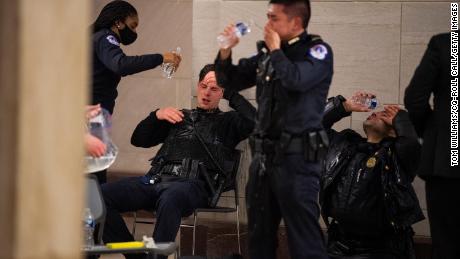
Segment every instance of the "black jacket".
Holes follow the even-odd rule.
[[[380,224],[382,232],[391,225],[402,227],[407,227],[424,218],[414,190],[411,184],[414,178],[419,158],[420,148],[415,131],[405,111],[399,111],[392,123],[398,137],[394,138],[387,138],[376,144],[369,143],[357,133],[351,129],[347,129],[340,132],[331,129],[332,125],[343,117],[350,115],[345,110],[339,98],[331,98],[326,107],[323,123],[328,132],[330,143],[329,149],[324,161],[321,182],[320,202],[325,216],[331,216],[340,222],[342,226],[352,233],[360,234],[368,232],[377,232],[373,227]],[[333,200],[337,197],[347,197],[347,199],[339,200]],[[373,206],[371,209],[365,206]]]
[[[299,135],[307,131],[320,129],[325,102],[333,74],[333,55],[331,47],[317,36],[313,36],[304,32],[287,43],[283,43],[280,49],[269,52],[262,42],[258,43],[258,54],[252,57],[240,59],[237,66],[232,64],[232,59],[220,60],[219,56],[215,59],[217,80],[224,88],[239,91],[256,85],[256,96],[258,105],[257,120],[255,134],[273,139],[278,139],[282,131],[295,135]]]
[[[450,143],[451,103],[451,80],[455,78],[451,76],[451,71],[450,62],[451,57],[450,46],[450,33],[435,35],[430,41],[421,62],[417,68],[411,81],[405,92],[404,103],[406,108],[409,112],[410,117],[420,137],[423,138],[423,143],[420,167],[417,172],[421,178],[432,176],[460,179],[459,166],[451,166],[450,161],[451,156],[450,152],[451,148]],[[429,100],[432,94],[434,95],[434,107],[430,107]]]
[[[121,77],[151,69],[163,63],[163,56],[160,54],[153,54],[137,56],[126,56],[121,49],[118,37],[114,32],[109,29],[103,29],[93,34],[92,39],[92,99],[92,103],[96,104],[100,103],[102,107],[106,109],[112,114],[115,104],[115,100],[118,94],[117,87]]]
[[[209,111],[198,108],[193,110],[183,110],[184,117],[182,122],[174,124],[164,120],[158,120],[156,116],[156,111],[151,112],[148,117],[143,120],[138,124],[131,137],[131,142],[134,146],[148,148],[164,143],[158,152],[156,156],[165,156],[170,160],[179,160],[187,157],[204,162],[207,167],[213,167],[206,152],[192,131],[197,130],[211,152],[224,152],[228,150],[232,151],[239,142],[247,138],[251,133],[254,127],[255,108],[237,92],[225,97],[228,97],[230,106],[236,111],[224,112],[217,109]],[[218,153],[213,155],[220,157]]]

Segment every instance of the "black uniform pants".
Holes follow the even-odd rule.
[[[367,237],[363,236],[357,239],[346,235],[348,238],[337,229],[341,228],[335,223],[333,223],[329,226],[328,233],[328,252],[331,259],[415,259],[415,252],[413,246],[413,232],[412,227],[397,233],[380,234],[378,237],[374,236]]]
[[[432,240],[433,254],[433,259],[456,259],[460,258],[460,179],[437,178],[433,177],[426,180],[426,197],[429,221]]]
[[[249,242],[249,254],[251,259],[269,259],[276,258],[277,238],[277,231],[282,217],[287,228],[289,249],[291,258],[302,259],[322,259],[327,258],[323,236],[318,221],[320,212],[318,203],[319,181],[319,174],[320,168],[319,164],[306,162],[301,154],[295,154],[285,155],[280,165],[274,165],[270,162],[274,159],[269,154],[266,158],[265,172],[260,163],[261,155],[256,154],[250,168],[250,173],[246,193],[248,214]]]
[[[155,242],[173,242],[180,226],[181,218],[191,215],[196,208],[207,206],[207,192],[202,181],[185,179],[178,179],[174,181],[158,183],[154,185],[146,184],[142,182],[140,177],[125,178],[117,182],[102,185],[101,187],[107,210],[103,237],[104,243],[113,242],[120,242],[133,241],[134,239],[121,216],[120,213],[136,211],[141,209],[150,210],[155,210],[156,214],[156,223],[153,235]],[[126,258],[144,258],[146,255],[126,255]],[[164,258],[159,255],[158,258]]]
[[[107,170],[103,170],[101,171],[100,171],[92,173],[94,175],[95,175],[100,185],[101,185],[107,182]]]
[[[400,257],[398,257],[392,254],[384,253],[370,253],[368,254],[364,254],[349,256],[332,256],[329,258],[334,259],[400,259]]]

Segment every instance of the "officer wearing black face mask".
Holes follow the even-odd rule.
[[[115,0],[106,5],[102,10],[93,25],[94,32],[92,38],[93,49],[92,74],[92,104],[100,104],[112,114],[115,104],[115,100],[118,94],[117,90],[117,86],[122,76],[125,76],[155,68],[163,63],[174,63],[177,69],[181,59],[179,55],[169,52],[163,54],[152,54],[136,56],[126,56],[120,47],[120,43],[124,45],[128,45],[134,42],[137,37],[136,28],[138,25],[138,15],[136,9],[130,4],[124,1],[119,0]]]
[[[163,63],[175,63],[176,70],[181,60],[180,56],[171,52],[167,52],[163,54],[151,54],[136,56],[126,56],[120,47],[120,43],[124,45],[128,45],[134,42],[137,37],[136,29],[139,20],[136,9],[130,4],[121,0],[115,0],[104,6],[93,25],[92,47],[92,104],[100,104],[102,108],[107,109],[112,115],[115,104],[115,100],[118,94],[117,87],[121,77],[137,73],[154,68]],[[106,182],[106,171],[96,173],[100,183]]]

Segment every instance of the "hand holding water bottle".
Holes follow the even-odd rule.
[[[239,43],[239,39],[242,35],[241,31],[238,28],[235,24],[231,23],[225,27],[224,31],[218,35],[217,40],[218,44],[221,49],[230,49],[234,47]]]
[[[173,75],[178,68],[181,61],[181,57],[180,52],[181,54],[181,48],[177,47],[175,51],[167,52],[163,54],[163,65],[162,63],[163,76],[169,79],[171,79]]]
[[[371,93],[368,92],[358,91],[350,98],[345,101],[343,105],[344,105],[346,111],[349,112],[368,112],[374,109],[378,106],[378,102],[375,95]]]
[[[220,48],[221,58],[226,60],[230,54],[232,48],[236,46],[239,42],[239,38],[251,32],[250,24],[242,22],[237,22],[236,24],[230,23],[224,30],[217,38],[217,41]],[[254,21],[250,21],[251,25]]]

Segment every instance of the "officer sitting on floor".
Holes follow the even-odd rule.
[[[362,112],[371,111],[366,107],[340,96],[330,98],[326,107],[323,123],[328,132],[330,144],[324,163],[320,195],[320,200],[323,216],[328,226],[328,252],[332,258],[388,259],[405,258],[414,258],[412,225],[424,218],[415,193],[411,184],[415,176],[415,170],[418,164],[421,146],[418,142],[416,133],[406,111],[402,110],[396,105],[389,105],[384,107],[384,111],[374,112],[364,121],[363,126],[367,138],[362,138],[359,134],[349,128],[340,132],[330,129],[334,123],[354,112]],[[367,93],[356,93],[354,97],[369,97],[374,96]]]
[[[124,179],[120,181],[102,185],[102,190],[107,209],[106,221],[103,238],[105,243],[110,242],[133,241],[132,237],[119,213],[141,210],[156,210],[156,223],[153,237],[156,242],[174,242],[182,217],[191,215],[196,208],[215,204],[222,178],[226,178],[234,160],[231,155],[236,145],[249,136],[253,129],[254,125],[255,108],[239,94],[225,91],[217,85],[214,70],[214,65],[206,65],[200,72],[197,88],[197,108],[192,110],[179,110],[171,107],[155,110],[139,123],[132,136],[131,143],[138,147],[149,148],[164,143],[153,160],[152,167],[145,176]],[[221,97],[228,99],[230,106],[237,111],[221,112],[218,107]],[[126,255],[127,258],[144,258],[143,255]]]

